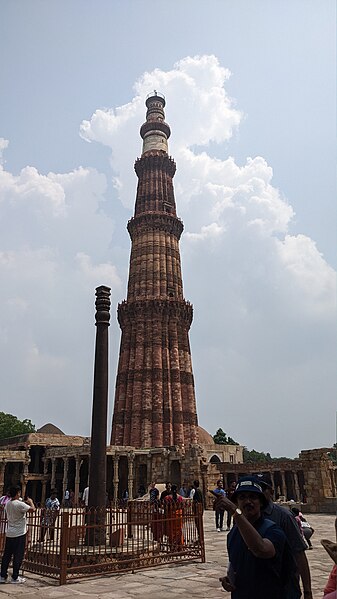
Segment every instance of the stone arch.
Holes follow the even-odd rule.
[[[210,459],[209,462],[212,463],[216,464],[221,463],[221,460],[218,454],[213,454]]]

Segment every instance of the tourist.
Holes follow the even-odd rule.
[[[236,524],[232,529],[227,538],[229,561],[227,576],[219,579],[224,589],[231,592],[232,599],[283,599],[284,581],[284,576],[289,573],[290,567],[296,570],[296,565],[289,551],[291,562],[286,574],[284,569],[286,549],[287,545],[285,535],[278,525],[263,516],[263,510],[267,505],[267,501],[260,486],[253,477],[245,477],[244,479],[240,479],[230,501],[226,496],[220,495],[216,502],[231,512]],[[299,586],[297,597],[301,597]]]
[[[213,508],[215,512],[215,519],[216,529],[219,533],[223,530],[223,526],[224,514],[225,508],[215,500]],[[221,479],[218,479],[216,485],[217,483],[217,487],[213,490],[213,494],[220,497],[220,496],[225,498],[226,494],[223,488],[223,483]]]
[[[8,501],[10,501],[11,497],[10,494],[10,490],[8,489],[4,495],[0,497],[0,509],[4,510],[4,508]]]
[[[8,489],[5,494],[0,499],[0,533],[3,534],[6,532],[7,526],[7,522],[5,512],[5,507],[8,502],[11,498],[9,489]]]
[[[198,481],[197,479],[193,481],[194,494],[193,495],[193,509],[195,516],[195,522],[198,534],[199,541],[201,536],[200,531],[201,533],[200,526],[200,513],[202,518],[204,501],[203,499],[203,495],[199,487],[199,479]]]
[[[184,498],[187,498],[189,496],[188,489],[188,483],[186,479],[183,482],[183,484],[179,491],[179,495]]]
[[[144,485],[143,484],[139,484],[141,485],[139,486],[137,496],[138,494],[138,498],[142,497],[146,494],[146,490]]]
[[[64,497],[63,504],[66,508],[70,507],[70,493],[68,489],[66,489],[64,493]]]
[[[199,487],[199,480],[194,480],[193,483],[194,494],[193,495],[193,502],[199,504],[201,504],[203,507],[203,495]]]
[[[166,482],[165,485],[165,490],[163,490],[160,496],[160,500],[162,503],[165,498],[165,497],[171,493],[171,484],[170,482]]]
[[[321,543],[335,563],[330,573],[329,578],[323,592],[324,596],[324,599],[336,599],[337,577],[337,543],[332,543],[331,541],[323,539],[325,540],[321,540]]]
[[[232,497],[235,491],[236,483],[236,481],[232,481],[226,491],[226,495],[228,498],[228,499],[232,500]],[[232,516],[230,511],[228,509],[227,511],[227,519],[226,526],[227,526],[226,530],[229,531],[231,527]]]
[[[337,543],[324,539],[320,542],[326,550],[333,561],[334,565],[330,573],[329,578],[323,592],[324,594],[324,599],[336,599],[337,593],[336,589],[337,589]],[[337,540],[337,519],[336,517],[335,522],[336,542]]]
[[[150,486],[149,493],[150,499],[150,503],[152,503],[152,504],[157,502],[159,495],[159,491],[156,487],[156,483],[153,481]]]
[[[6,535],[6,541],[1,566],[0,583],[6,583],[8,574],[8,568],[11,560],[13,557],[13,570],[11,583],[16,584],[25,583],[25,578],[19,576],[19,573],[24,555],[27,530],[27,520],[26,515],[36,510],[33,502],[28,496],[24,502],[20,496],[20,486],[10,487],[10,499],[5,506],[5,512],[8,524]]]
[[[291,511],[273,502],[273,488],[270,481],[262,476],[255,478],[263,489],[264,494],[267,500],[267,505],[264,511],[265,516],[276,523],[284,532],[297,565],[298,573],[302,581],[303,589],[304,599],[312,599],[311,579],[309,566],[305,551],[307,547],[303,537],[301,535],[294,517]],[[289,597],[292,597],[291,593],[294,588],[296,593],[298,575],[290,580],[288,585]]]
[[[178,494],[176,485],[172,485],[170,492],[164,499],[165,512],[167,517],[166,520],[166,532],[168,539],[170,550],[176,550],[184,544],[183,533],[183,527],[182,506],[184,499]]]
[[[84,490],[82,496],[81,502],[83,507],[84,507],[88,508],[89,502],[89,486],[87,486]]]
[[[55,523],[57,518],[59,514],[60,507],[60,503],[57,497],[57,493],[56,489],[52,489],[50,496],[45,503],[45,509],[43,510],[43,514],[41,522],[40,542],[43,542],[47,531],[48,530],[50,540],[53,541],[54,539]]]
[[[301,533],[304,537],[308,545],[308,550],[312,549],[312,544],[310,539],[314,532],[314,530],[298,508],[294,507],[291,510],[300,528]]]
[[[161,515],[159,511],[159,491],[156,487],[156,483],[153,481],[150,486],[149,492],[151,512],[151,528],[154,541],[162,541],[163,532],[162,519]]]

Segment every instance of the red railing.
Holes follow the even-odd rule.
[[[83,577],[96,576],[105,573],[112,573],[132,571],[148,567],[158,566],[168,563],[200,559],[205,562],[204,538],[201,506],[190,501],[163,506],[136,500],[126,504],[115,503],[108,508],[97,509],[75,508],[64,508],[56,512],[39,508],[28,516],[29,521],[26,551],[22,570],[58,579],[60,584]]]

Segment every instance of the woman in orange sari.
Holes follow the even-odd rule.
[[[183,499],[177,492],[177,485],[172,485],[170,492],[164,499],[164,505],[166,517],[166,533],[168,538],[168,542],[171,550],[176,550],[184,544],[184,541],[182,531],[183,526],[182,507]]]

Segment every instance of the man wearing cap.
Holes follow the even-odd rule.
[[[265,497],[267,501],[267,505],[264,510],[264,515],[278,525],[282,529],[286,536],[288,543],[296,561],[298,572],[302,582],[303,588],[304,599],[312,599],[311,579],[309,566],[305,551],[306,549],[306,543],[301,535],[294,517],[290,511],[279,505],[273,502],[273,489],[269,480],[263,476],[258,475],[256,479],[262,488]],[[292,599],[291,588],[290,582],[288,598]]]
[[[232,514],[235,524],[227,538],[228,555],[230,563],[228,569],[227,576],[220,578],[223,588],[231,593],[232,599],[284,599],[284,560],[286,549],[286,538],[282,530],[273,522],[264,517],[262,511],[267,505],[267,501],[260,486],[254,477],[247,477],[239,481],[232,496],[232,501],[223,496],[215,501],[220,504]],[[292,566],[294,571],[296,567],[293,559],[289,551]],[[298,586],[298,594],[294,597],[300,598],[300,590]]]

